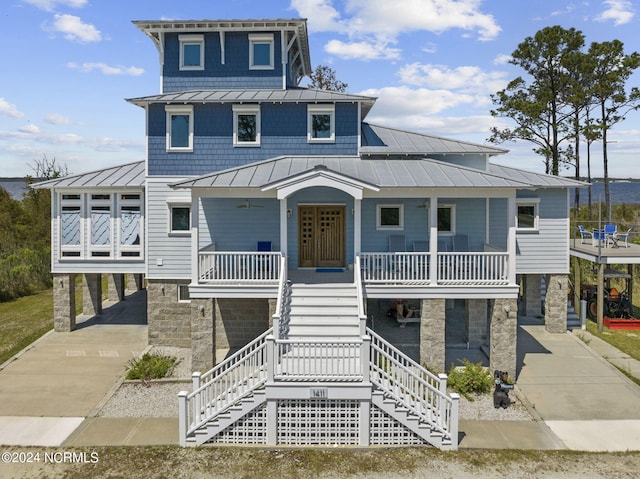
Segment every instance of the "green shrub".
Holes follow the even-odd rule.
[[[143,380],[158,379],[166,377],[176,361],[176,358],[162,355],[145,353],[142,357],[130,360],[127,365],[128,371],[126,379],[132,380],[139,379]]]
[[[448,386],[455,390],[469,400],[473,400],[470,394],[485,394],[491,391],[494,381],[487,369],[482,366],[482,363],[475,364],[466,359],[461,361],[463,367],[456,367],[452,366],[448,373]]]

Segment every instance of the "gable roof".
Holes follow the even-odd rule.
[[[508,150],[485,145],[401,130],[367,123],[363,123],[361,128],[362,136],[361,154],[366,155],[382,154],[387,155],[410,154],[426,155],[435,154],[486,154],[491,155],[506,154]]]
[[[36,183],[32,186],[37,189],[56,188],[81,189],[86,188],[142,188],[145,184],[145,162],[141,161],[81,174],[67,176]]]
[[[536,175],[526,178],[514,179],[512,174],[503,174],[500,170],[486,171],[465,167],[427,158],[362,158],[355,156],[340,157],[328,156],[290,156],[276,158],[230,169],[179,182],[171,186],[178,188],[260,188],[321,168],[334,172],[348,178],[380,188],[407,188],[412,187],[435,188],[532,188],[549,185],[539,179]],[[575,186],[573,180],[564,184],[561,179],[554,186]]]

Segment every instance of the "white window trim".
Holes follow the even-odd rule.
[[[88,254],[90,259],[99,261],[112,260],[113,258],[113,244],[115,236],[116,236],[114,228],[115,224],[114,217],[114,198],[115,194],[111,192],[105,193],[100,193],[96,192],[87,194],[88,198],[88,205],[87,224],[88,222],[87,232],[89,248]],[[92,217],[91,213],[94,206],[105,207],[109,207],[109,243],[106,245],[97,245],[92,243]],[[109,195],[109,199],[93,199],[92,196],[102,194]],[[93,253],[105,253],[106,251],[109,255],[102,255],[94,256]]]
[[[376,213],[376,229],[389,231],[390,230],[404,230],[404,204],[377,204]],[[399,225],[395,226],[383,225],[381,223],[381,210],[384,208],[399,208]]]
[[[177,302],[180,303],[191,303],[191,299],[189,293],[188,294],[189,288],[189,284],[187,283],[185,284],[178,284],[176,290],[177,288]],[[180,292],[181,288],[186,288],[187,290],[187,294],[189,295],[189,299],[181,299]]]
[[[273,34],[249,34],[249,70],[273,70],[275,61],[274,58],[275,43]],[[268,43],[270,46],[270,65],[254,65],[254,43]]]
[[[437,209],[446,208],[451,210],[451,231],[442,231],[438,229],[438,235],[443,236],[454,236],[456,233],[456,204],[439,204]]]
[[[193,133],[194,129],[193,112],[193,105],[165,105],[166,117],[166,152],[193,152]],[[189,138],[187,147],[171,147],[171,117],[174,115],[188,115],[189,119]]]
[[[516,231],[521,232],[535,232],[539,231],[539,208],[540,198],[523,198],[521,199],[516,199]],[[534,227],[521,227],[518,223],[518,208],[521,206],[534,206]]]
[[[128,260],[136,260],[144,258],[144,220],[145,216],[144,211],[144,204],[142,198],[142,193],[120,193],[118,196],[118,213],[117,221],[116,242],[118,253],[118,258]],[[139,241],[139,245],[126,245],[122,244],[122,239],[121,235],[122,231],[122,209],[127,206],[139,206],[140,210]],[[139,199],[123,199],[123,196],[135,194],[139,195]],[[135,256],[123,256],[123,252],[139,252],[139,255]]]
[[[58,240],[60,248],[60,260],[79,260],[84,259],[84,254],[85,220],[84,195],[80,193],[65,192],[59,194],[58,236]],[[62,235],[62,218],[63,206],[80,207],[80,220],[79,227],[80,243],[77,245],[64,245]],[[63,195],[79,195],[80,199],[63,199]],[[65,252],[74,253],[80,253],[76,256],[65,256]]]
[[[204,52],[205,46],[204,39],[204,35],[199,35],[196,34],[192,35],[179,35],[180,48],[179,53],[179,70],[184,71],[199,71],[204,70],[205,53]],[[200,44],[200,65],[194,66],[184,65],[184,44]]]
[[[261,140],[261,114],[260,105],[256,104],[246,105],[244,104],[232,105],[233,113],[233,147],[256,147],[260,146]],[[252,142],[238,142],[238,115],[256,115],[256,140]]]
[[[307,116],[307,138],[309,143],[335,143],[335,105],[308,105],[307,110],[308,115]],[[314,138],[312,135],[312,119],[315,114],[330,114],[330,138]]]
[[[167,203],[168,219],[167,224],[168,236],[191,236],[191,208],[192,206],[190,201],[184,200],[186,201],[168,201]],[[172,217],[173,219],[172,212],[173,208],[189,208],[189,226],[188,230],[173,230]]]

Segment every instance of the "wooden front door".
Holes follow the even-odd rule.
[[[335,206],[325,205],[323,206],[299,206],[299,267],[344,267],[346,246],[345,235],[345,206],[341,205]]]

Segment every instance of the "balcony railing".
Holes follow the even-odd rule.
[[[444,285],[500,285],[509,283],[508,260],[509,256],[507,252],[471,252],[437,253],[437,267],[432,272],[431,254],[427,252],[403,252],[401,253],[361,253],[362,278],[364,283],[375,284],[427,285],[431,284]]]
[[[281,257],[280,252],[234,252],[200,251],[199,256],[199,283],[266,283],[270,284],[278,283],[280,277]]]

